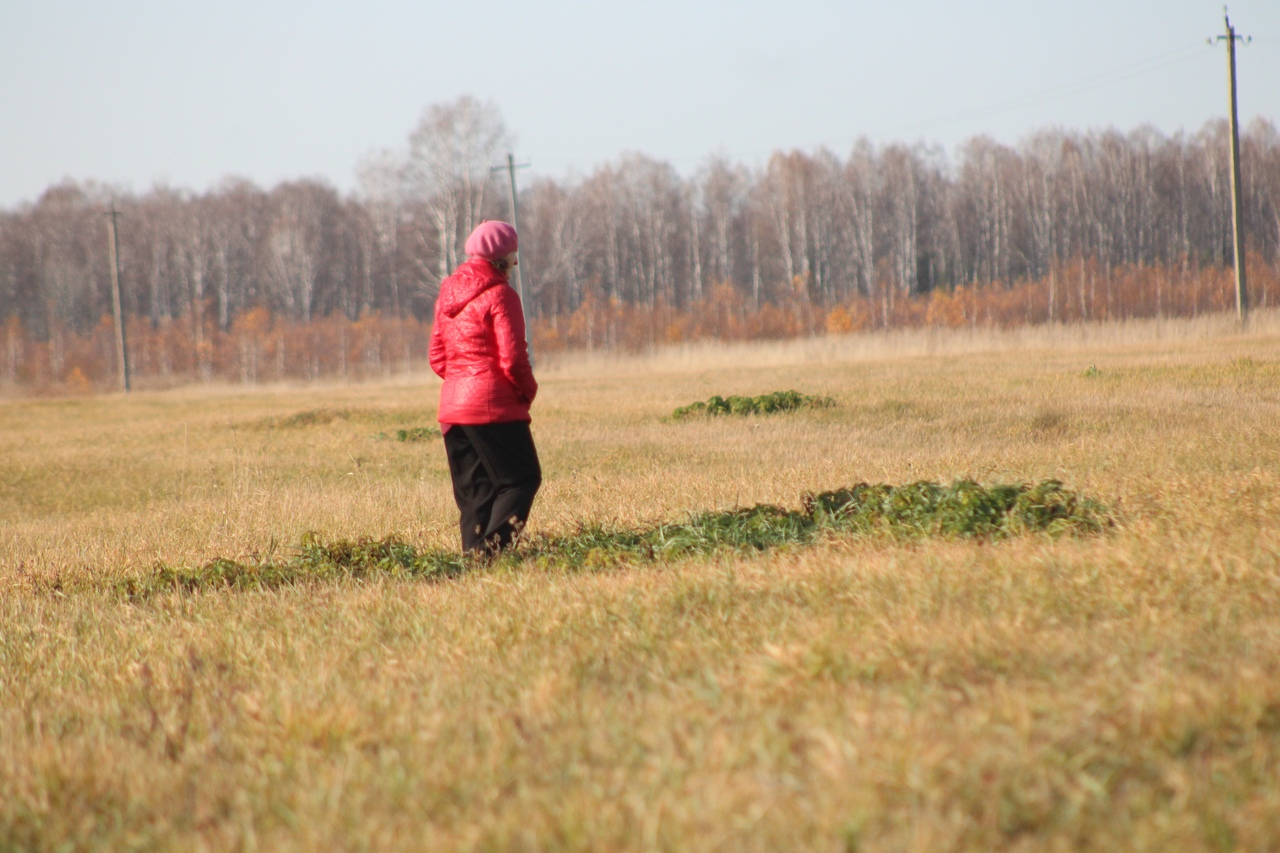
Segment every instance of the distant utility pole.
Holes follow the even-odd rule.
[[[1226,41],[1227,47],[1229,86],[1229,107],[1232,179],[1233,227],[1237,318],[1242,327],[1246,323],[1248,311],[1248,296],[1246,282],[1244,226],[1238,121],[1235,46],[1237,40],[1247,43],[1252,39],[1237,35],[1224,6],[1225,35],[1216,36],[1216,41]]]
[[[113,201],[111,209],[103,214],[108,216],[110,276],[114,321],[116,332],[116,353],[121,387],[127,394],[131,389],[127,346],[119,278],[119,259],[117,229],[117,219],[120,214]]]
[[[515,163],[513,154],[509,153],[506,166],[496,166],[491,168],[491,172],[497,172],[505,169],[509,176],[509,198],[511,210],[511,224],[519,233],[517,203],[517,193],[515,172],[517,168],[524,168],[530,166],[528,162],[519,164]],[[524,262],[524,258],[515,267],[516,288],[520,298],[522,310],[526,325],[526,339],[531,363],[533,358],[531,338],[531,331],[528,324],[528,310],[525,304],[525,295],[522,284],[521,266]]]

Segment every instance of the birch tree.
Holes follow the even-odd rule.
[[[410,137],[404,175],[406,191],[420,202],[436,241],[435,266],[426,271],[428,279],[425,283],[432,289],[459,264],[465,239],[482,219],[491,193],[491,167],[512,148],[512,139],[495,105],[465,95],[454,102],[429,106]]]

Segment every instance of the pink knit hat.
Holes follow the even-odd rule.
[[[465,243],[465,251],[468,256],[496,260],[518,249],[517,233],[514,227],[506,222],[492,220],[483,222],[474,230]]]

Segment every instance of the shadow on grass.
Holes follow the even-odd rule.
[[[481,567],[534,567],[567,570],[591,570],[627,564],[661,562],[721,552],[751,553],[791,546],[808,546],[826,534],[911,538],[930,537],[991,540],[1029,534],[1082,536],[1100,533],[1115,524],[1110,510],[1099,502],[1067,490],[1057,481],[984,487],[974,481],[960,480],[948,486],[922,481],[901,486],[861,484],[841,490],[804,495],[799,511],[768,505],[693,514],[685,520],[632,529],[586,524],[570,534],[530,536],[521,541],[515,549],[485,560],[441,549],[420,549],[399,539],[322,542],[313,534],[306,535],[293,556],[279,561],[272,557],[248,562],[219,558],[197,567],[158,565],[148,574],[118,581],[117,590],[134,599],[163,592],[270,589],[299,583],[382,577],[448,579]]]

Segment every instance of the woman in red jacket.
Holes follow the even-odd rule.
[[[469,258],[442,282],[436,305],[430,344],[430,365],[443,380],[438,414],[451,473],[455,499],[461,514],[462,545],[465,552],[495,552],[509,546],[526,523],[536,493],[541,483],[541,469],[530,431],[530,406],[538,391],[529,360],[521,301],[507,279],[517,260],[518,237],[513,225],[489,220],[476,228],[464,246]]]

